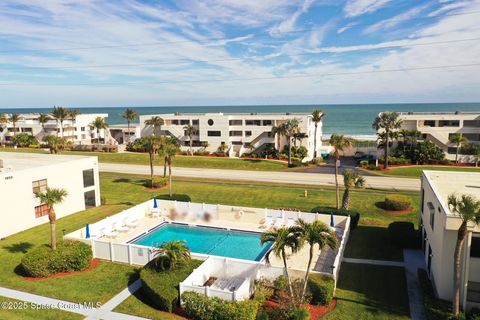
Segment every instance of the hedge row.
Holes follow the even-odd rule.
[[[49,245],[42,245],[31,250],[25,254],[21,262],[21,266],[28,276],[35,277],[45,277],[62,272],[66,272],[81,271],[86,269],[90,266],[92,259],[92,251],[90,246],[84,243],[75,241],[65,241],[58,244],[56,250],[52,250]]]
[[[355,211],[340,209],[333,209],[322,207],[316,207],[311,210],[312,213],[329,214],[330,214],[332,211],[334,215],[343,216],[350,216],[351,220],[350,225],[350,230],[354,230],[357,226],[359,222],[360,218],[360,213]]]

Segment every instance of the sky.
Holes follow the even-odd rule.
[[[17,107],[49,107],[61,104],[70,107],[125,106],[278,104],[324,104],[446,102],[480,102],[480,0],[252,0],[178,0],[174,1],[94,0],[1,0],[0,9],[0,108]]]

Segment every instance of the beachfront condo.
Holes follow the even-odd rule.
[[[417,130],[421,132],[423,139],[427,139],[434,143],[444,151],[447,159],[451,160],[455,159],[456,145],[449,142],[450,137],[456,133],[461,133],[471,144],[480,146],[480,111],[478,112],[400,112],[400,119],[402,119],[402,129],[409,130]],[[462,162],[473,162],[473,156],[469,155],[461,155],[458,159]]]
[[[55,206],[56,213],[59,218],[93,207],[100,205],[100,188],[97,157],[57,155],[22,153],[0,152],[0,197],[2,222],[0,226],[0,239],[35,226],[48,222],[48,207],[35,197],[35,193],[45,192],[47,188],[57,188],[66,190],[68,194],[62,203]]]
[[[428,273],[439,298],[451,301],[453,297],[454,288],[453,284],[454,256],[458,230],[462,221],[458,216],[453,214],[448,206],[448,196],[453,193],[459,195],[468,194],[480,200],[480,173],[464,172],[424,171],[422,178],[420,224],[422,239],[422,246]],[[480,226],[468,225],[468,235],[461,252],[461,280],[460,301],[464,309],[480,308]]]
[[[187,150],[191,142],[186,134],[184,127],[189,124],[195,128],[195,133],[192,137],[192,142],[195,150],[202,149],[212,152],[216,152],[220,149],[225,149],[230,157],[239,157],[248,152],[259,152],[270,145],[281,151],[287,143],[285,136],[272,133],[272,129],[291,119],[297,119],[299,123],[299,131],[308,135],[296,143],[297,147],[302,146],[308,150],[308,158],[312,158],[314,154],[314,147],[315,125],[310,114],[304,113],[204,113],[176,113],[172,114],[145,115],[140,116],[141,133],[142,137],[154,134],[154,126],[146,125],[145,121],[155,116],[161,117],[165,122],[161,127],[161,131],[156,134],[165,134],[173,136],[179,140],[183,150]],[[317,152],[321,148],[322,125],[320,121],[317,130]]]
[[[98,114],[81,114],[76,116],[74,120],[67,118],[63,121],[63,128],[61,128],[61,123],[52,117],[42,125],[39,120],[39,113],[28,113],[26,114],[20,114],[20,118],[15,124],[16,130],[16,134],[21,133],[26,133],[35,137],[38,141],[42,141],[44,136],[53,135],[62,136],[75,144],[87,145],[92,143],[92,139],[98,139],[96,129],[90,127],[90,124],[98,117],[106,119],[109,115],[104,113]],[[8,122],[0,127],[0,142],[5,143],[11,142],[14,136],[14,125],[12,122]],[[109,140],[109,134],[108,130],[100,130],[100,138]],[[7,114],[7,118],[11,115]]]

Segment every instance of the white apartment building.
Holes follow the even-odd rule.
[[[103,113],[101,114],[81,114],[76,116],[75,120],[69,119],[65,119],[63,122],[63,136],[69,141],[71,141],[75,144],[91,144],[93,139],[97,138],[97,131],[89,126],[98,117],[107,118],[108,114]],[[16,123],[16,133],[27,133],[33,135],[37,140],[41,142],[43,137],[49,135],[56,135],[61,136],[60,123],[52,117],[43,127],[38,121],[39,113],[30,113],[28,114],[21,114],[21,120]],[[0,142],[10,142],[14,135],[13,123],[9,122],[0,127]],[[108,130],[100,130],[100,138],[102,139],[110,136]],[[10,115],[6,114],[8,118]]]
[[[400,117],[403,121],[401,129],[410,130],[417,130],[421,132],[424,138],[433,142],[445,152],[447,158],[451,160],[455,159],[456,146],[448,141],[450,136],[455,133],[461,133],[471,143],[480,146],[480,111],[478,112],[400,112]],[[473,161],[473,156],[461,155],[460,161],[465,162],[469,162]]]
[[[458,230],[461,224],[461,219],[449,210],[447,197],[453,193],[458,195],[468,194],[480,199],[480,173],[464,172],[430,171],[424,171],[422,178],[420,223],[422,236],[422,247],[424,251],[425,261],[429,275],[435,290],[439,298],[452,301],[453,295],[453,283],[454,253]],[[480,226],[469,225],[468,238],[464,245],[461,255],[461,305],[467,310],[473,307],[480,307]]]
[[[259,151],[268,144],[274,145],[276,149],[282,150],[287,143],[285,137],[272,134],[272,128],[290,119],[298,119],[300,132],[305,133],[308,137],[297,143],[297,147],[302,146],[306,147],[308,151],[307,159],[314,156],[314,139],[315,125],[310,114],[304,113],[232,113],[228,114],[222,113],[176,113],[172,114],[146,115],[140,116],[141,136],[145,137],[153,134],[153,127],[145,125],[145,121],[154,116],[158,116],[164,119],[165,124],[161,127],[162,133],[174,136],[181,142],[183,150],[187,150],[189,145],[189,138],[185,134],[184,126],[189,124],[196,128],[197,132],[193,137],[193,144],[196,149],[201,149],[202,143],[209,143],[205,150],[216,153],[221,145],[226,145],[230,157],[239,157],[246,152]],[[321,148],[322,125],[320,121],[317,131],[317,153]]]
[[[63,202],[55,206],[56,216],[60,218],[101,204],[100,197],[100,187],[97,157],[37,154],[29,153],[20,153],[0,152],[0,214],[2,222],[0,226],[0,239],[40,224],[48,222],[48,210],[35,196],[34,192],[43,192],[47,187],[64,189],[69,193]]]

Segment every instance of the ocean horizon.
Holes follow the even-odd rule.
[[[342,104],[310,105],[242,105],[188,106],[149,106],[137,107],[127,106],[138,111],[140,115],[156,114],[180,112],[181,113],[206,113],[213,112],[236,113],[251,113],[251,112],[262,113],[310,112],[317,108],[322,110],[325,114],[323,122],[323,134],[327,136],[333,133],[342,133],[360,139],[375,139],[375,131],[371,126],[374,119],[379,112],[386,111],[411,112],[480,112],[480,103],[392,103],[390,104]],[[108,117],[107,122],[113,125],[126,123],[121,115],[126,107],[83,107],[78,109],[83,113],[108,113]],[[52,108],[0,108],[0,113],[26,113],[51,112]]]

